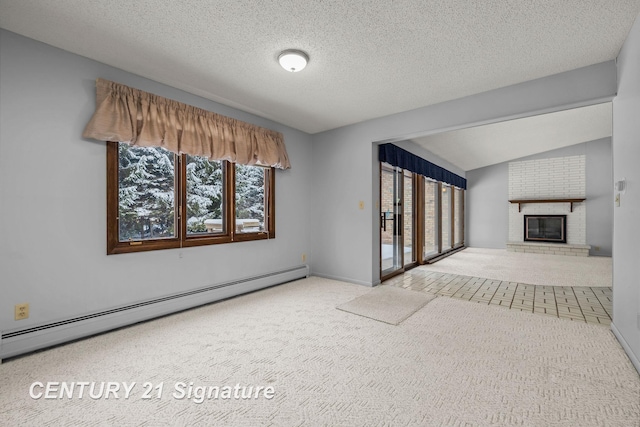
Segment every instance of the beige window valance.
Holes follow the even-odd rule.
[[[96,79],[96,110],[83,133],[83,137],[106,141],[118,141],[137,146],[159,146],[179,154],[188,154],[207,157],[212,160],[225,160],[241,164],[270,166],[282,169],[291,168],[284,142],[283,135],[280,133],[136,89],[103,79]]]

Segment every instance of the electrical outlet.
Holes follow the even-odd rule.
[[[301,257],[302,259],[303,264],[305,261],[306,263],[306,254],[303,253]]]
[[[19,304],[15,305],[15,320],[20,320],[27,319],[29,316],[29,306],[28,302],[23,304]]]

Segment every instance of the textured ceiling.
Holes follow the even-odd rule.
[[[640,0],[575,0],[549,1],[488,0],[484,1],[452,0],[350,1],[268,0],[183,0],[177,1],[145,0],[0,0],[0,27],[260,116],[312,133],[449,100],[613,59],[616,57],[640,8]],[[276,59],[279,52],[290,47],[305,50],[312,57],[307,68],[298,74],[287,73],[279,67]]]
[[[436,134],[411,140],[433,153],[466,171],[546,151],[612,136],[612,103],[604,103],[596,105],[491,124]]]

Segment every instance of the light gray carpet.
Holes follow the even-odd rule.
[[[437,296],[422,292],[417,292],[389,286],[378,286],[366,294],[358,297],[344,304],[339,305],[337,309],[393,325],[398,325]]]
[[[456,253],[433,264],[418,267],[430,271],[475,277],[534,285],[586,287],[612,287],[612,259],[608,257],[581,257],[526,253],[509,252],[503,249],[467,248],[462,251]]]
[[[555,426],[638,426],[640,419],[640,378],[608,328],[439,297],[395,327],[335,309],[335,307],[369,292],[371,288],[312,277],[17,359],[0,365],[0,424],[10,426],[78,426],[101,425],[144,426],[308,426]],[[32,400],[28,389],[34,381],[135,381],[137,385],[129,399],[72,399]],[[177,382],[224,386],[273,386],[276,394],[272,400],[206,400],[199,405],[192,400],[172,398],[169,392]],[[142,399],[142,383],[165,384],[162,398]]]

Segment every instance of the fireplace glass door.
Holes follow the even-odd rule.
[[[566,243],[566,215],[524,215],[524,241],[531,241],[557,243]]]

